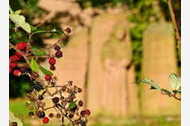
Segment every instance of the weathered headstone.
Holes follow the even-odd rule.
[[[151,79],[158,83],[163,88],[169,88],[170,86],[168,78],[169,74],[178,72],[177,71],[176,58],[175,42],[174,35],[174,31],[171,24],[161,21],[163,22],[151,24],[144,33],[143,44],[143,60],[142,69],[143,77]],[[174,99],[167,96],[163,95],[159,92],[152,90],[147,89],[149,88],[144,88],[143,92],[143,97],[142,101],[143,107],[143,113],[149,115],[156,114],[162,115],[175,114],[180,112],[178,101]]]
[[[128,102],[127,91],[128,90],[127,86],[127,82],[126,67],[129,63],[131,59],[131,51],[129,37],[127,30],[128,30],[127,24],[126,15],[122,13],[117,13],[111,14],[107,13],[101,15],[94,19],[92,27],[91,36],[90,38],[91,44],[90,69],[89,74],[88,93],[89,91],[88,98],[88,107],[93,110],[105,113],[117,115],[126,115],[127,113],[127,106]]]

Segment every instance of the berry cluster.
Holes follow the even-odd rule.
[[[28,114],[31,116],[35,116],[41,119],[43,123],[48,123],[51,119],[56,118],[61,119],[62,125],[64,125],[64,120],[66,119],[70,121],[74,125],[78,125],[85,126],[87,121],[87,117],[90,115],[90,111],[87,109],[83,109],[83,101],[77,98],[75,94],[81,93],[82,89],[74,86],[72,81],[68,81],[68,83],[61,86],[56,85],[57,79],[55,75],[50,71],[37,63],[39,58],[46,58],[50,66],[50,70],[55,70],[56,60],[62,57],[63,53],[61,50],[60,41],[68,39],[67,34],[65,37],[57,42],[49,48],[43,49],[50,54],[46,54],[41,57],[33,52],[32,46],[31,42],[20,42],[14,45],[15,44],[10,43],[11,54],[9,58],[10,59],[9,63],[10,73],[19,78],[22,75],[27,75],[33,83],[32,88],[27,91],[27,96],[30,100],[27,105],[33,110]],[[64,31],[68,34],[71,34],[71,29],[67,27]],[[49,50],[53,49],[54,54]],[[50,102],[53,106],[48,106]],[[54,90],[53,94],[51,90]],[[50,113],[49,110],[53,110]],[[49,101],[48,104],[45,102]]]
[[[56,51],[53,57],[52,55],[49,59],[50,68],[51,70],[55,70],[56,69],[55,65],[56,63],[56,59],[54,58],[60,58],[64,55],[63,54],[61,50],[61,47],[59,45],[55,45],[54,48],[55,52]]]
[[[71,122],[72,125],[78,125],[85,126],[87,121],[87,118],[90,114],[90,110],[86,109],[83,109],[83,101],[79,99],[77,99],[76,95],[82,92],[81,88],[76,87],[78,86],[73,85],[73,83],[72,81],[68,81],[64,86],[47,86],[39,92],[35,88],[31,91],[27,95],[30,100],[30,103],[27,105],[31,107],[36,107],[35,112],[33,111],[29,112],[29,115],[32,116],[36,116],[41,119],[43,123],[48,123],[50,119],[56,118],[61,120],[63,125],[65,119],[66,119]],[[51,103],[53,104],[51,106],[47,106]],[[57,110],[52,112],[51,110]],[[50,90],[54,90],[53,92]],[[47,102],[48,104],[48,105],[46,104]]]
[[[22,75],[21,74],[25,72],[27,68],[22,65],[21,65],[23,61],[23,55],[27,53],[27,43],[25,42],[20,42],[15,45],[15,49],[19,51],[20,52],[15,51],[9,58],[9,72],[13,74],[13,75],[18,77]]]

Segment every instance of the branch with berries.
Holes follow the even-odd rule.
[[[83,105],[83,101],[78,98],[77,95],[82,92],[82,89],[73,84],[73,81],[69,81],[64,84],[57,84],[57,78],[53,72],[56,68],[56,60],[63,57],[63,54],[61,46],[62,41],[67,40],[72,29],[68,27],[63,31],[64,37],[60,39],[54,44],[46,48],[40,49],[33,48],[33,44],[32,37],[34,37],[34,34],[51,33],[56,33],[56,30],[46,31],[34,31],[36,32],[31,31],[31,25],[26,22],[24,17],[18,12],[13,12],[11,9],[10,15],[10,19],[13,24],[15,24],[16,29],[20,28],[28,34],[28,42],[16,42],[18,43],[9,42],[9,48],[10,52],[9,61],[9,71],[13,76],[18,77],[25,75],[33,82],[32,88],[27,91],[27,96],[29,100],[26,105],[32,110],[29,113],[30,116],[35,116],[42,120],[43,123],[47,123],[55,117],[61,120],[61,126],[65,126],[65,118],[73,125],[78,125],[85,126],[87,122],[87,118],[90,114],[90,109],[84,109]],[[41,58],[46,60],[47,58],[49,65],[49,69],[44,67],[40,63]],[[52,94],[51,90],[55,90]],[[48,106],[50,102],[51,106]],[[14,32],[19,32],[18,30]],[[51,113],[47,112],[51,111]]]

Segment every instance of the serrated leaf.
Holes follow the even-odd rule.
[[[10,122],[16,122],[17,124],[17,126],[23,126],[23,124],[21,120],[19,118],[15,117],[13,113],[11,112],[9,112],[9,118]]]
[[[34,48],[33,48],[32,49],[32,54],[34,54],[36,56],[44,56],[48,54],[43,50]]]
[[[31,67],[32,71],[37,72],[39,72],[40,68],[37,62],[35,61],[37,60],[31,59],[30,64],[30,69]]]
[[[141,80],[142,83],[147,84],[149,85],[151,89],[156,89],[160,90],[161,89],[159,85],[157,84],[152,80],[148,79],[143,79],[145,80]]]
[[[12,12],[9,14],[10,20],[17,26],[15,27],[20,27],[28,33],[31,33],[31,29],[30,24],[25,21],[25,17],[22,15],[20,15],[20,11],[19,10],[15,12],[10,11]]]
[[[169,75],[169,79],[172,90],[180,90],[181,86],[181,78],[176,75],[176,74],[173,73]]]
[[[40,64],[40,69],[43,74],[48,75],[53,75],[53,73],[42,66]]]

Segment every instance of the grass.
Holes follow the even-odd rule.
[[[139,118],[135,117],[131,118],[126,118],[118,117],[118,118],[110,116],[98,115],[94,117],[91,117],[89,122],[89,126],[180,126],[180,120],[179,116],[168,116],[162,117],[164,116],[156,117],[147,117]],[[59,126],[59,121],[55,120],[50,121],[50,123],[45,125],[40,122],[42,121],[35,118],[30,118],[28,115],[29,110],[28,109],[25,105],[26,100],[24,99],[11,99],[10,102],[10,111],[12,111],[15,115],[16,116],[22,120],[24,124],[24,126]]]

